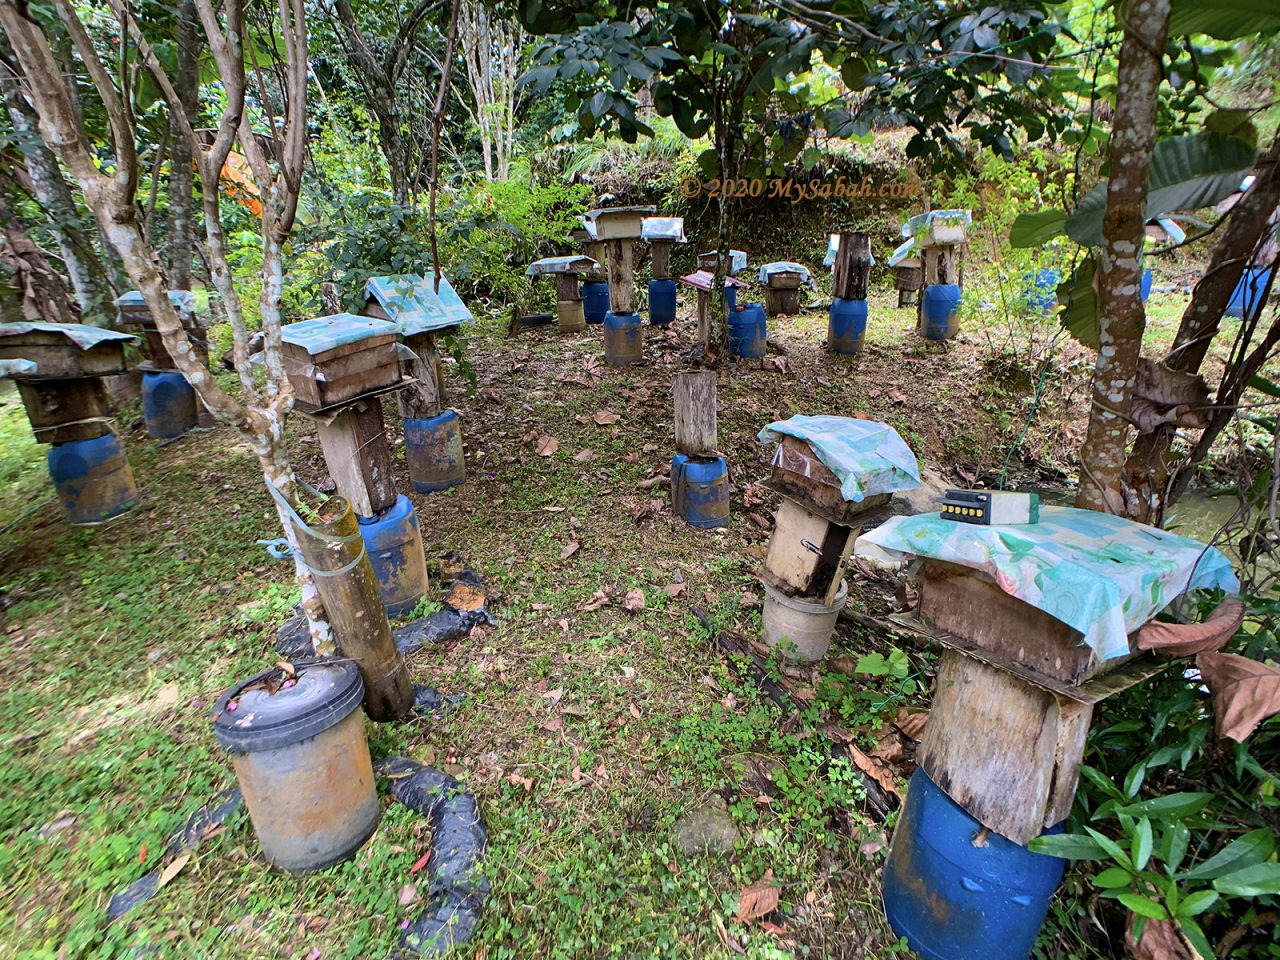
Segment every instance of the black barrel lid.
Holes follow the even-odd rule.
[[[297,663],[295,667],[296,675],[292,678],[279,666],[229,688],[219,699],[213,713],[214,733],[221,745],[230,751],[246,753],[285,747],[315,736],[336,725],[353,712],[363,700],[363,684],[358,670],[353,662],[317,660]]]

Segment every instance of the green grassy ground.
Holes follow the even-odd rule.
[[[452,398],[464,417],[469,479],[458,491],[415,499],[430,556],[457,549],[490,582],[498,624],[412,658],[414,679],[469,698],[452,714],[368,729],[375,754],[400,753],[446,767],[479,796],[491,836],[484,869],[494,888],[476,939],[459,954],[480,957],[886,957],[902,953],[882,919],[877,890],[886,828],[871,816],[849,760],[831,759],[822,727],[872,750],[896,713],[928,687],[933,653],[904,639],[840,628],[828,666],[790,679],[803,709],[787,718],[737,674],[689,611],[696,602],[722,627],[758,631],[757,567],[773,502],[748,485],[767,474],[768,453],[753,437],[767,421],[796,413],[867,414],[894,424],[927,465],[995,472],[1030,408],[1029,382],[1005,369],[981,334],[942,347],[922,345],[909,331],[913,311],[892,311],[878,295],[869,351],[851,362],[823,354],[824,312],[775,322],[771,334],[788,350],[783,371],[733,366],[720,375],[721,442],[734,471],[733,525],[725,532],[697,532],[672,517],[662,488],[638,489],[672,454],[670,379],[690,350],[688,318],[672,336],[646,330],[648,365],[618,372],[599,366],[599,330],[561,340],[547,327],[506,342],[488,325],[471,333],[478,390]],[[109,895],[156,865],[168,835],[234,777],[209,730],[210,707],[223,687],[274,662],[273,635],[294,599],[288,566],[268,559],[256,540],[280,535],[253,460],[226,427],[158,449],[135,429],[127,439],[144,506],[104,529],[72,530],[59,515],[19,407],[0,407],[0,525],[14,524],[0,544],[4,615],[0,734],[0,957],[125,957],[145,943],[172,957],[379,957],[389,953],[413,908],[397,901],[429,839],[416,817],[392,806],[374,837],[352,862],[299,880],[267,872],[244,816],[210,838],[159,896],[114,925],[103,919]],[[743,837],[727,857],[686,857],[670,836],[679,815],[718,798],[727,806]],[[770,870],[783,891],[772,929],[735,922],[738,890]],[[1047,414],[1028,440],[1031,456],[1061,459],[1079,424]],[[323,473],[317,442],[301,417],[292,422],[293,461],[310,480]],[[1080,409],[1079,384],[1068,377],[1053,381],[1045,410]],[[881,608],[893,598],[890,584],[861,583],[855,607]],[[630,589],[643,591],[645,608],[628,613],[619,602]],[[534,452],[545,435],[559,442],[550,458]],[[620,415],[614,425],[595,424],[600,409]],[[600,591],[610,602],[587,610]]]

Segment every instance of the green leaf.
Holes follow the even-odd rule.
[[[1065,211],[1053,209],[1022,213],[1013,222],[1009,237],[1010,244],[1017,248],[1031,248],[1038,247],[1059,236],[1065,235],[1067,216]]]
[[[1233,896],[1253,897],[1276,894],[1280,894],[1280,863],[1259,863],[1233,872],[1213,880],[1213,886],[1220,893]]]
[[[1132,856],[1135,869],[1140,870],[1144,869],[1151,855],[1153,847],[1153,835],[1150,820],[1144,816],[1138,822],[1132,839],[1131,848]]]
[[[1153,817],[1159,819],[1167,819],[1191,816],[1203,809],[1213,798],[1213,794],[1198,792],[1178,792],[1128,805],[1121,809],[1132,815]]]
[[[1080,773],[1102,792],[1110,797],[1121,800],[1125,799],[1122,793],[1108,776],[1092,766],[1082,763],[1079,768]]]
[[[1201,890],[1185,898],[1177,910],[1178,917],[1189,917],[1198,915],[1209,909],[1219,898],[1219,893],[1212,890]]]
[[[1138,915],[1152,919],[1168,919],[1168,913],[1163,905],[1142,895],[1130,891],[1126,891],[1119,894],[1116,898],[1133,912]]]
[[[1258,828],[1242,835],[1228,844],[1216,854],[1181,875],[1186,879],[1209,880],[1225,876],[1237,870],[1265,862],[1271,857],[1276,847],[1276,837],[1270,829]]]
[[[1236,192],[1255,161],[1257,151],[1243,140],[1220,133],[1201,133],[1162,140],[1155,145],[1148,177],[1145,215],[1148,220],[1172,211],[1198,209],[1215,204]],[[1106,205],[1107,182],[1103,181],[1090,192],[1067,218],[1067,234],[1083,246],[1099,246],[1103,243],[1102,226]]]
[[[1205,958],[1211,958],[1215,956],[1215,951],[1199,924],[1193,919],[1183,916],[1176,921],[1183,934],[1199,956]]]
[[[1257,144],[1257,130],[1251,120],[1252,112],[1244,109],[1220,108],[1211,113],[1204,119],[1204,126],[1207,131],[1224,134],[1241,140],[1256,148]]]
[[[1069,860],[1093,860],[1102,859],[1105,855],[1101,846],[1089,837],[1073,834],[1042,835],[1028,842],[1028,849],[1034,852]]]
[[[1175,872],[1185,856],[1189,843],[1190,831],[1182,821],[1174,821],[1165,828],[1162,838],[1161,853],[1161,859],[1170,873]]]
[[[1090,827],[1085,827],[1086,832],[1095,840],[1105,853],[1122,866],[1128,868],[1132,868],[1132,862],[1129,857],[1115,841]]]
[[[1057,302],[1062,305],[1061,321],[1066,330],[1080,343],[1094,349],[1098,348],[1100,328],[1098,297],[1094,284],[1097,267],[1096,260],[1091,256],[1082,261],[1071,274],[1057,287]],[[1123,794],[1112,785],[1112,789],[1117,797],[1123,798]]]
[[[1113,889],[1126,887],[1130,884],[1131,878],[1130,872],[1119,866],[1115,866],[1106,869],[1092,878],[1092,883],[1096,886],[1103,889]]]
[[[1169,36],[1174,37],[1195,34],[1205,34],[1219,40],[1226,41],[1261,33],[1270,33],[1280,30],[1280,10],[1273,0],[1174,0],[1169,27]]]
[[[1256,375],[1249,380],[1249,386],[1269,396],[1280,398],[1280,384],[1273,380],[1260,375]]]

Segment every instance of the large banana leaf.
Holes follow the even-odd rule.
[[[1091,255],[1080,260],[1074,271],[1057,288],[1057,299],[1061,307],[1061,323],[1077,341],[1096,350],[1099,344],[1100,325],[1098,297],[1094,284],[1097,267],[1096,259]]]
[[[1032,248],[1041,246],[1056,237],[1066,233],[1067,213],[1058,209],[1046,209],[1039,211],[1022,213],[1013,222],[1010,233],[1010,243],[1014,248]]]
[[[1215,204],[1238,190],[1242,180],[1254,163],[1257,151],[1245,141],[1224,134],[1211,132],[1165,139],[1156,144],[1149,173],[1145,215],[1148,220],[1177,210],[1195,210]],[[1103,243],[1102,226],[1106,205],[1107,183],[1103,181],[1094,188],[1067,218],[1066,229],[1072,239],[1085,246],[1099,246]]]
[[[1175,0],[1170,21],[1169,34],[1173,37],[1195,34],[1203,34],[1226,41],[1261,33],[1280,32],[1280,5],[1274,0]]]

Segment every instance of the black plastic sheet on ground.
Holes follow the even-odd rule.
[[[489,882],[477,870],[488,837],[475,797],[463,791],[462,783],[435,769],[404,757],[390,757],[379,761],[376,772],[390,780],[389,796],[427,818],[432,828],[432,853],[427,865],[428,887],[425,898],[428,906],[402,931],[400,948],[392,957],[416,956],[437,957],[472,938],[489,890]]]

